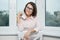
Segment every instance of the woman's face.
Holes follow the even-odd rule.
[[[31,15],[33,11],[33,6],[30,4],[28,4],[25,11],[27,16],[31,16]]]

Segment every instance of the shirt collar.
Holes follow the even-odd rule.
[[[25,21],[27,17],[28,16],[24,15],[22,17]],[[31,17],[28,18],[30,19],[34,19],[32,15]]]
[[[30,17],[29,18],[29,19],[33,19],[33,16],[32,16]],[[26,18],[25,17],[25,19],[26,19]]]

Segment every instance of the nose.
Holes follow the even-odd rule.
[[[29,12],[31,11],[29,9],[25,9]]]

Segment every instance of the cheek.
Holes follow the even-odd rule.
[[[28,10],[25,10],[26,14],[28,14]]]
[[[25,12],[28,14],[29,12],[26,8]]]

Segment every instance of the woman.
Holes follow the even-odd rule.
[[[36,4],[32,2],[28,2],[25,7],[24,10],[24,14],[25,12],[26,18],[25,19],[21,18],[22,14],[21,12],[19,13],[18,14],[17,18],[18,28],[20,33],[20,37],[25,40],[30,40],[32,35],[34,35],[34,33],[39,32],[40,28],[40,26],[38,25],[40,25],[37,21],[36,17],[37,15],[37,11]],[[35,33],[35,35],[36,35],[36,34]],[[19,38],[19,40],[20,40],[20,39]]]

